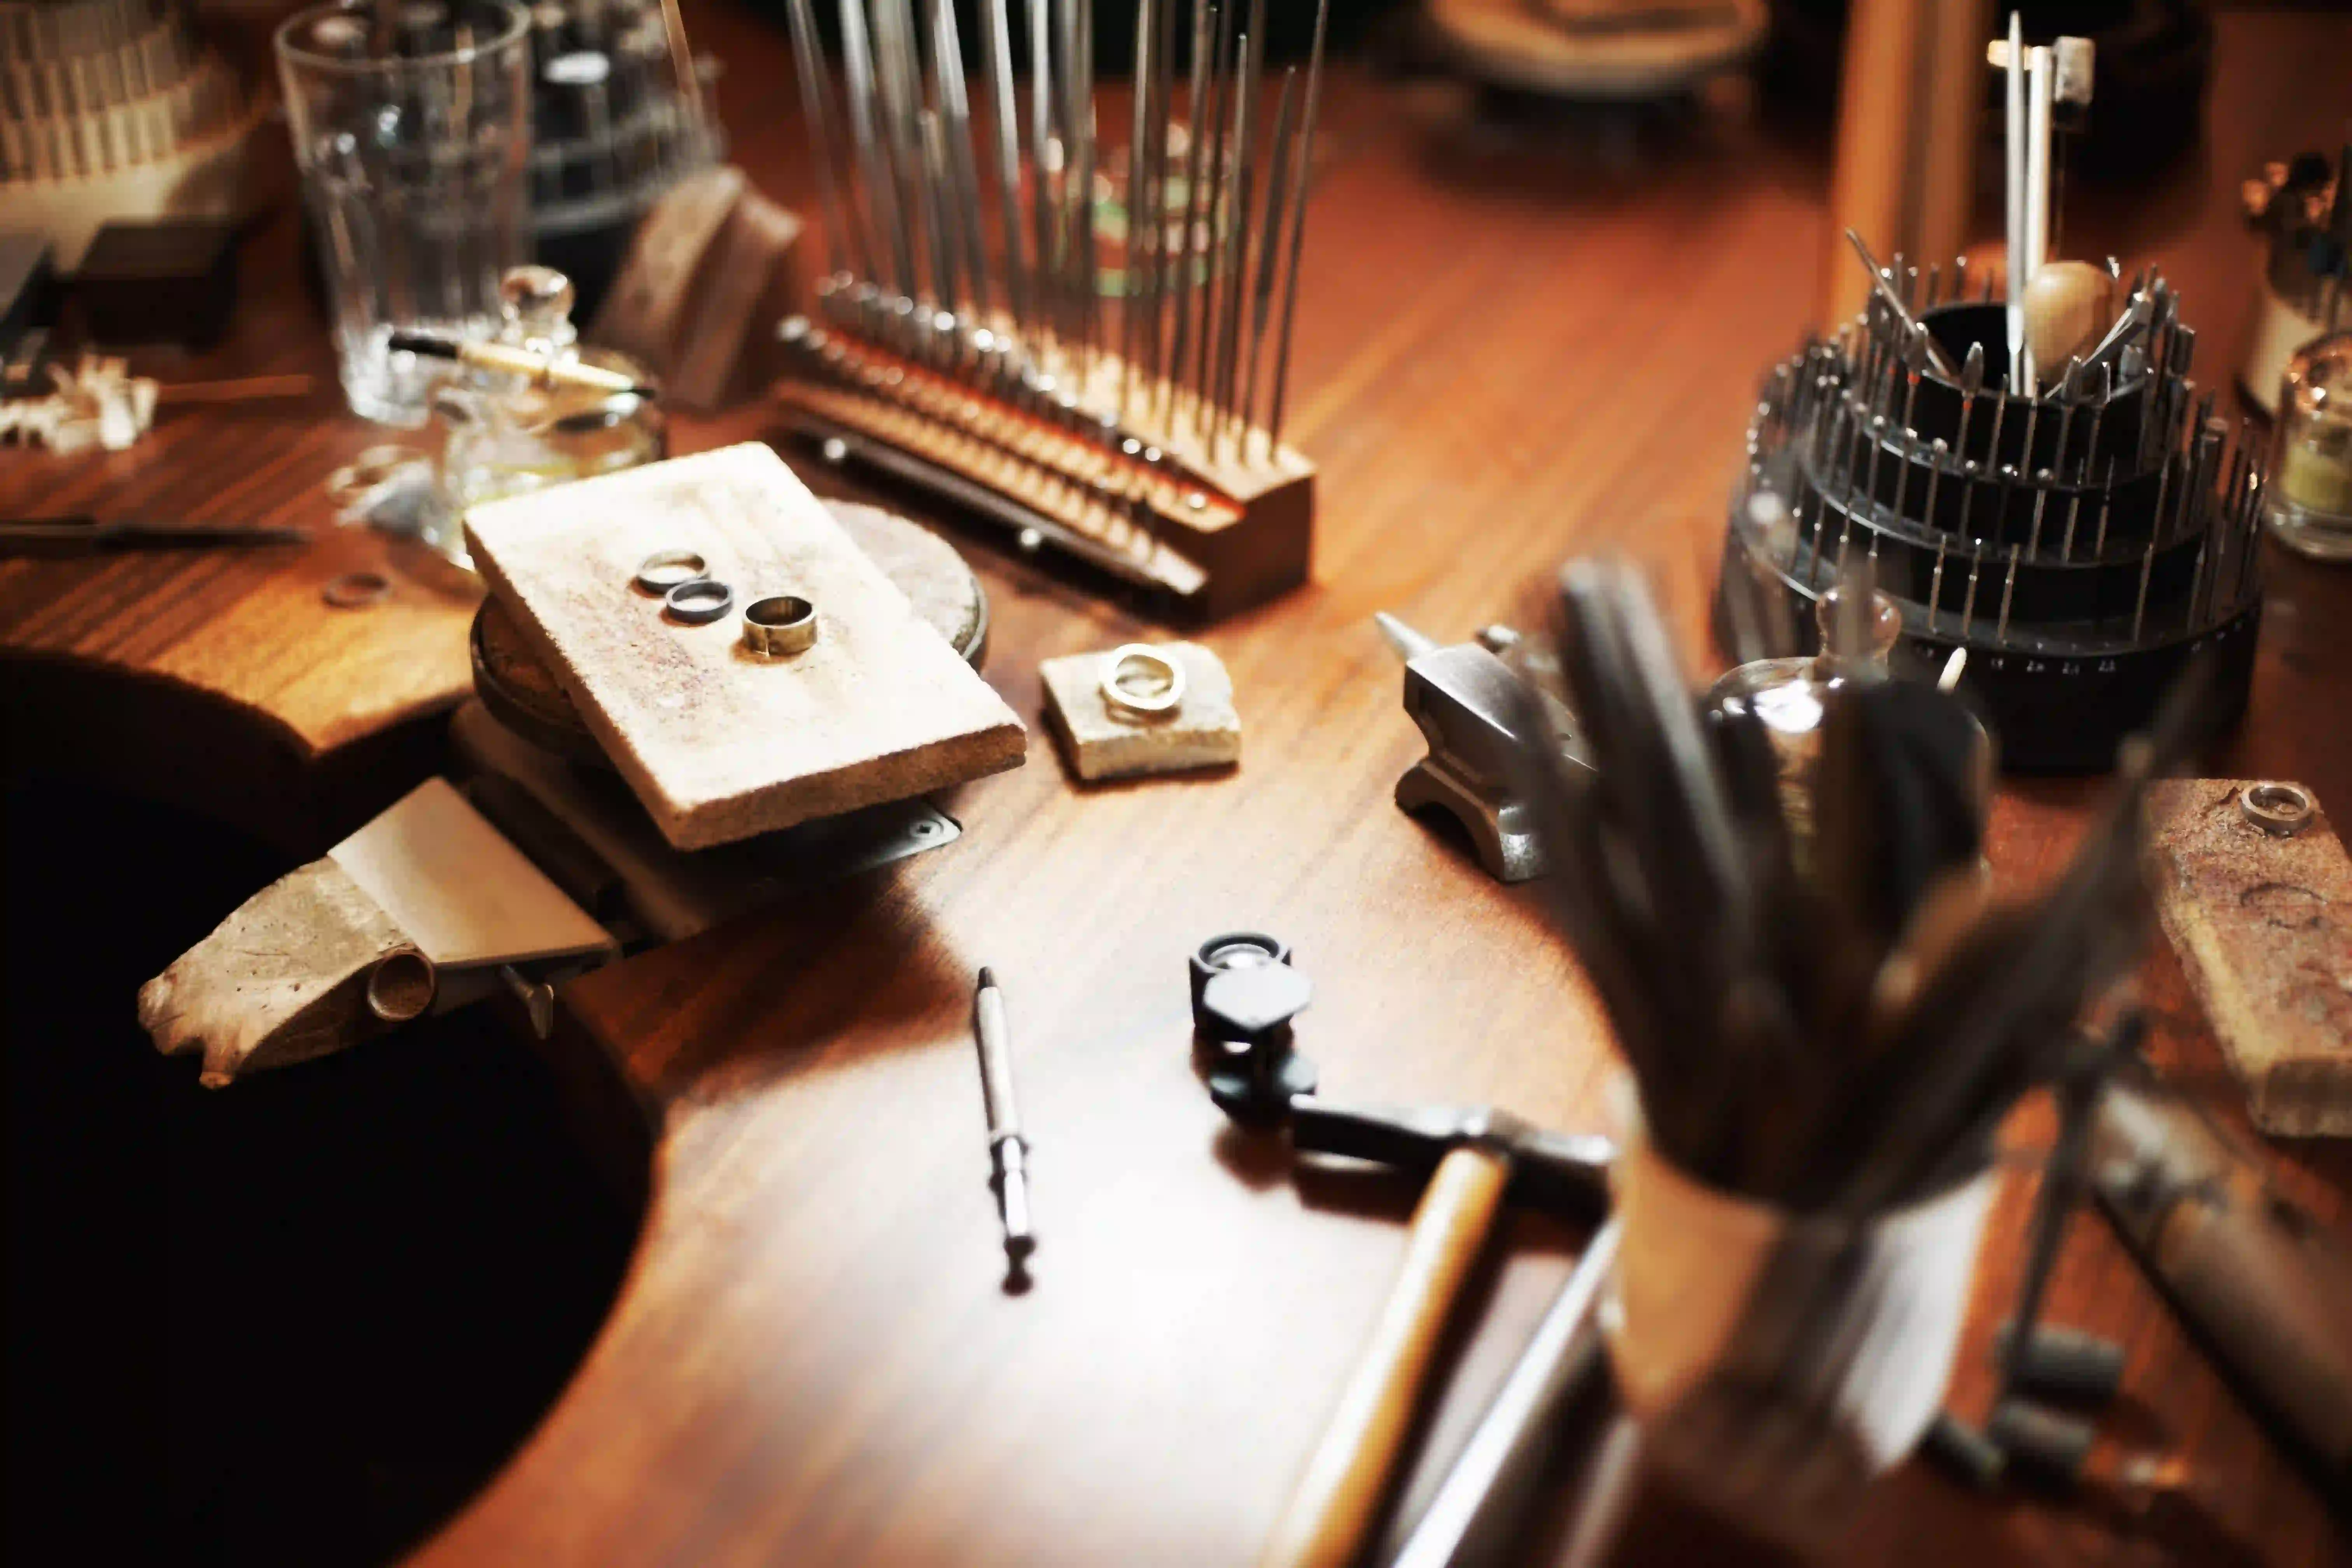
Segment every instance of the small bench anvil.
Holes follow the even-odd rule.
[[[1430,752],[1399,779],[1394,798],[1408,815],[1434,805],[1459,820],[1487,872],[1507,883],[1531,879],[1545,869],[1525,803],[1512,794],[1513,714],[1528,682],[1496,654],[1496,647],[1511,647],[1518,639],[1505,627],[1488,627],[1476,641],[1444,647],[1384,611],[1373,617],[1393,648],[1406,659],[1402,706],[1428,740]],[[1589,768],[1571,715],[1556,699],[1536,688],[1559,733],[1564,757]]]

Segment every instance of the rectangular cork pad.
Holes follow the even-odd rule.
[[[884,801],[901,800],[1022,764],[1026,731],[1011,710],[928,624],[767,446],[751,442],[473,508],[465,527],[474,559],[670,845],[697,850]],[[673,548],[700,553],[710,576],[734,588],[734,606],[709,625],[681,625],[633,580],[643,560]],[[815,605],[820,636],[814,647],[787,658],[764,658],[742,645],[740,613],[755,598],[793,594]]]

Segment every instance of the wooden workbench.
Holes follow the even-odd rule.
[[[1529,131],[1474,132],[1453,89],[1338,80],[1302,298],[1290,437],[1321,465],[1314,584],[1204,637],[1232,668],[1248,741],[1237,775],[1080,788],[1042,742],[1025,768],[957,792],[955,848],[586,978],[563,994],[574,1064],[653,1108],[652,1195],[637,1258],[602,1338],[540,1432],[423,1556],[430,1563],[1243,1563],[1254,1558],[1318,1433],[1398,1262],[1412,1192],[1382,1175],[1307,1177],[1226,1128],[1191,1071],[1183,957],[1205,935],[1243,927],[1286,935],[1318,987],[1300,1036],[1335,1095],[1496,1102],[1560,1128],[1599,1126],[1613,1059],[1590,992],[1522,890],[1490,882],[1458,845],[1395,812],[1389,791],[1422,745],[1399,707],[1400,669],[1368,620],[1383,607],[1448,640],[1497,617],[1536,622],[1551,570],[1566,554],[1617,548],[1652,563],[1696,662],[1727,488],[1759,373],[1794,343],[1819,293],[1826,175],[1818,149],[1773,140],[1738,101],[1632,170]],[[41,742],[227,810],[242,746],[297,795],[366,747],[393,748],[462,689],[464,602],[408,589],[365,624],[314,609],[317,582],[382,546],[341,537],[288,563],[216,559],[0,566],[0,646],[19,723],[51,723]],[[2037,1501],[1985,1502],[1916,1463],[1890,1481],[1850,1546],[1851,1562],[2352,1562],[2352,1549],[2097,1224],[2080,1226],[2061,1259],[2050,1311],[2130,1346],[2127,1398],[2108,1424],[2132,1447],[2185,1453],[2200,1510],[2149,1521]],[[2235,363],[2254,250],[2235,219],[2235,182],[2263,159],[2327,141],[2352,108],[2352,21],[2224,14],[2205,161],[2145,203],[2077,195],[2067,231],[2132,263],[2155,258],[2184,290],[2208,379]],[[325,470],[378,434],[328,409],[171,416],[138,452],[69,465],[13,453],[0,462],[0,506],[15,512],[170,505],[194,515],[322,521]],[[2335,804],[2352,799],[2352,578],[2277,554],[2252,714],[2216,771],[2301,779]],[[1565,1273],[1576,1237],[1524,1215],[1454,1353],[1404,1511],[1417,1508]],[[1043,1240],[1030,1292],[1003,1294],[968,1020],[973,970],[987,963],[1007,987]],[[995,599],[989,678],[1024,716],[1039,712],[1038,660],[1160,631],[984,547],[973,552]],[[700,47],[721,54],[734,153],[776,197],[813,208],[782,35],[731,11],[693,12]],[[2005,879],[2031,882],[2071,843],[2090,788],[2033,782],[2003,792],[1993,855]],[[236,339],[213,367],[327,370],[316,324],[287,290],[247,288]],[[2234,1097],[2168,953],[2149,967],[2161,1061],[2225,1107]],[[2012,1287],[2024,1182],[2006,1194],[1988,1249],[1954,1404],[1981,1409],[1990,1336]],[[2335,1224],[2352,1227],[2352,1159],[2339,1147],[2281,1151],[2281,1181]],[[753,410],[675,428],[680,451],[764,432]],[[290,281],[289,219],[248,247]],[[1682,1528],[1653,1504],[1643,1539]]]

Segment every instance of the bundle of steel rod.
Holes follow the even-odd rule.
[[[1269,89],[1264,62],[1266,0],[1139,0],[1124,152],[1097,148],[1091,10],[1082,0],[1025,0],[1024,37],[1014,37],[1011,0],[982,0],[982,103],[971,101],[952,0],[936,0],[920,39],[908,0],[841,0],[847,135],[841,138],[808,0],[792,0],[800,86],[820,178],[829,265],[811,317],[784,323],[790,371],[778,394],[793,421],[837,461],[857,460],[1013,529],[1024,549],[1050,545],[1205,617],[1248,607],[1305,580],[1311,536],[1313,468],[1281,441],[1328,4],[1318,8],[1312,58]]]
[[[2202,666],[2166,700],[2151,735],[2128,748],[2121,784],[2060,879],[2031,901],[1996,900],[1978,862],[1979,818],[1967,781],[1975,730],[1961,704],[1930,684],[1872,677],[1864,666],[1825,686],[1813,788],[1816,835],[1801,868],[1780,796],[1780,762],[1760,719],[1743,706],[1703,711],[1685,686],[1667,630],[1630,568],[1580,562],[1563,575],[1559,663],[1595,765],[1564,765],[1537,700],[1524,700],[1516,764],[1549,866],[1546,905],[1596,989],[1636,1080],[1646,1139],[1675,1169],[1715,1190],[1807,1219],[1810,1234],[1849,1238],[1826,1249],[1792,1226],[1748,1289],[1725,1379],[1644,1439],[1701,1467],[1717,1498],[1747,1496],[1761,1510],[1822,1494],[1805,1478],[1851,1461],[1814,1381],[1860,1275],[1849,1265],[1880,1216],[1948,1194],[1989,1168],[1996,1131],[2023,1094],[2065,1070],[2077,1047],[2076,1021],[2099,1005],[2143,952],[2149,923],[2139,863],[2141,785],[2179,755],[2210,694]],[[1543,1352],[1568,1367],[1577,1342],[1561,1334]]]
[[[1966,261],[1921,275],[1897,257],[1884,269],[1863,252],[1875,288],[1867,310],[1831,342],[1813,341],[1771,373],[1753,422],[1734,519],[1759,487],[1786,496],[1798,523],[1760,553],[1755,534],[1734,526],[1727,542],[1725,581],[1758,569],[1779,578],[1793,601],[1811,602],[1855,558],[1901,606],[1905,644],[1935,663],[1966,647],[1969,688],[1982,704],[2010,768],[2094,772],[2112,766],[2119,741],[2147,722],[2162,692],[2200,649],[2216,652],[2214,723],[2231,724],[2243,709],[2261,612],[2257,525],[2265,476],[2259,440],[2215,416],[2215,397],[2189,378],[2196,333],[2179,321],[2178,293],[2153,269],[2136,279],[2112,323],[2094,322],[2062,360],[2045,354],[2041,377],[2011,373],[2005,310],[1986,275],[1979,297],[1969,298]]]

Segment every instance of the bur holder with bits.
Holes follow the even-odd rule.
[[[1967,648],[1964,687],[1998,738],[2003,766],[2023,772],[2095,772],[2112,768],[2120,741],[2147,724],[2161,694],[2193,658],[2213,659],[2216,727],[2235,725],[2246,700],[2261,612],[2258,526],[2266,476],[2259,446],[2242,426],[2235,438],[2189,375],[2195,334],[2179,324],[2177,296],[2154,275],[2138,292],[2145,321],[2106,353],[2058,368],[2037,392],[2010,391],[2005,310],[1996,302],[1923,300],[1914,312],[1920,334],[1880,300],[1833,341],[1813,341],[1769,373],[1751,425],[1725,552],[1724,582],[1751,573],[1790,597],[1800,635],[1811,643],[1812,605],[1854,563],[1901,608],[1903,660],[1929,672]],[[1738,525],[1759,491],[1783,497],[1795,526],[1763,533]],[[1717,606],[1727,641],[1732,625],[1727,587]]]
[[[1219,619],[1263,603],[1306,581],[1311,552],[1315,467],[1295,450],[1162,383],[1130,376],[1115,354],[1098,350],[1084,368],[1075,352],[1061,363],[1008,331],[978,328],[843,274],[820,284],[814,317],[788,320],[782,332],[788,373],[774,393],[791,423],[835,462],[856,463],[1011,530],[1024,552],[1050,547],[1196,621]]]

